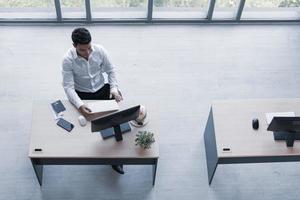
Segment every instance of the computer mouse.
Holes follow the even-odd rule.
[[[259,128],[259,120],[256,118],[255,117],[252,121],[252,128],[256,130]]]
[[[78,117],[79,124],[82,126],[85,126],[87,123],[87,121],[85,117],[81,115]]]

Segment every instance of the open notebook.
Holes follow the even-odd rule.
[[[92,113],[97,113],[110,111],[114,111],[119,110],[119,106],[117,102],[114,100],[98,100],[96,101],[87,103],[87,107],[91,109]]]

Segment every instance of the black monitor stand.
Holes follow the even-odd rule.
[[[101,134],[103,139],[106,139],[114,136],[117,142],[118,141],[122,141],[123,139],[122,134],[127,132],[131,131],[131,128],[128,122],[127,122],[116,126],[102,130],[100,132]]]
[[[287,132],[289,131],[275,131],[273,132],[274,138],[274,140],[285,140],[286,142],[287,147],[293,147],[294,143],[294,140],[300,140],[300,132],[291,131]]]
[[[115,126],[113,127],[114,129],[114,134],[116,141],[120,141],[123,140],[122,133],[120,125]]]

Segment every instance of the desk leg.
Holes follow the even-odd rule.
[[[207,122],[204,134],[204,138],[206,155],[206,159],[208,175],[208,179],[209,185],[211,184],[214,174],[218,164],[218,158],[216,146],[216,142],[215,135],[213,117],[212,110],[211,108],[210,113]]]
[[[37,159],[36,161],[36,159],[31,159],[32,165],[34,169],[36,175],[39,183],[40,185],[41,187],[42,185],[43,169],[43,165],[36,164]]]
[[[153,177],[153,187],[155,184],[156,175],[157,167],[158,159],[155,159],[155,163],[156,164],[152,165]]]

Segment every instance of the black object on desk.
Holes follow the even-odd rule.
[[[52,103],[51,104],[51,105],[53,109],[57,114],[61,112],[66,110],[66,109],[60,100],[59,100],[57,101],[56,101]]]
[[[37,152],[41,152],[43,150],[40,148],[35,148],[34,151]]]
[[[255,131],[256,130],[259,128],[259,120],[256,118],[255,117],[252,121],[252,127]]]
[[[286,142],[287,147],[293,147],[294,141],[295,140],[300,140],[300,117],[273,117],[273,118],[270,124],[267,129],[269,131],[273,131],[274,139],[275,140],[285,140]]]
[[[121,124],[122,124],[135,119],[139,116],[140,105],[138,105],[121,111],[115,112],[111,114],[106,115],[91,122],[91,131],[94,132],[103,130],[109,128],[113,128],[114,130],[114,134],[116,141],[119,141],[123,140],[122,133]]]
[[[66,130],[69,132],[74,128],[74,125],[71,123],[62,118],[60,118],[57,123],[57,125]]]
[[[115,136],[114,128],[112,127],[110,128],[108,128],[100,131],[102,138],[105,139]],[[122,133],[130,132],[131,130],[131,128],[128,122],[122,124],[120,124],[120,128]]]

